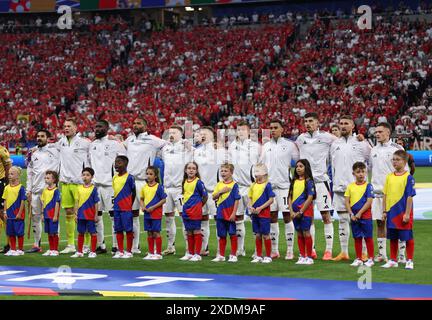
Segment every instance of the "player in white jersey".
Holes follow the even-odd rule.
[[[239,192],[241,197],[236,215],[236,232],[238,240],[238,246],[237,255],[245,255],[244,243],[245,239],[245,230],[244,217],[248,204],[248,190],[254,181],[253,172],[253,166],[257,164],[259,161],[261,153],[261,147],[259,143],[250,139],[250,126],[248,122],[242,121],[237,126],[237,135],[235,140],[230,144],[228,149],[231,162],[234,166],[234,172],[233,176],[234,180],[239,186]]]
[[[348,248],[350,232],[350,218],[345,205],[345,199],[344,194],[348,185],[353,182],[355,182],[355,178],[352,173],[352,167],[354,163],[359,162],[366,163],[369,159],[371,147],[367,141],[360,141],[352,134],[355,127],[352,117],[348,115],[343,115],[339,121],[339,125],[341,137],[333,142],[330,149],[330,154],[332,170],[333,184],[333,205],[339,216],[339,236],[341,248],[340,254],[332,260],[334,261],[349,260]]]
[[[387,175],[393,172],[392,158],[395,151],[399,150],[403,150],[403,147],[395,143],[393,143],[390,139],[392,127],[387,123],[380,123],[376,126],[375,135],[378,144],[372,148],[370,160],[370,164],[372,172],[372,180],[371,180],[374,191],[374,197],[372,204],[372,219],[377,221],[377,240],[379,252],[375,258],[375,262],[387,261],[386,246],[386,224],[382,217],[384,209],[383,200],[383,191],[384,185]],[[404,249],[405,242],[399,242],[400,263],[405,259]]]
[[[293,253],[294,235],[294,225],[291,218],[289,210],[288,195],[290,186],[291,176],[290,170],[292,160],[297,161],[299,158],[299,152],[297,146],[291,141],[282,137],[283,131],[283,123],[279,120],[271,120],[270,125],[271,140],[263,145],[262,161],[267,167],[269,172],[269,180],[276,196],[275,200],[271,206],[271,226],[270,233],[272,245],[272,251],[271,258],[274,259],[280,257],[278,244],[279,236],[278,211],[282,212],[285,225],[285,237],[287,244],[286,260],[292,260],[294,257]]]
[[[59,168],[59,153],[55,144],[49,144],[48,140],[51,136],[50,132],[44,129],[38,131],[36,136],[37,146],[31,149],[28,155],[27,176],[26,193],[27,191],[27,199],[32,209],[32,224],[34,239],[33,247],[25,253],[41,252],[40,244],[42,231],[42,205],[40,197],[45,186],[45,173],[49,170],[58,172]]]
[[[133,135],[129,136],[125,141],[124,144],[127,150],[127,157],[129,161],[127,169],[128,173],[134,176],[136,185],[137,196],[146,182],[146,170],[148,166],[153,165],[157,152],[161,150],[167,143],[167,142],[153,135],[147,134],[147,121],[141,117],[136,117],[133,123]],[[134,236],[132,249],[132,253],[140,253],[139,245],[140,233],[139,208],[140,210],[139,197],[136,197],[133,206],[133,230]]]
[[[97,189],[100,201],[98,209],[98,220],[96,221],[97,241],[97,245],[96,254],[107,253],[104,238],[104,233],[103,212],[109,213],[112,221],[112,251],[114,254],[117,250],[117,243],[114,231],[114,223],[113,198],[114,194],[112,186],[112,178],[114,174],[114,166],[115,158],[119,155],[125,155],[126,151],[123,144],[113,139],[108,138],[109,123],[104,120],[98,120],[95,127],[95,140],[91,143],[89,153],[91,166],[95,172],[93,181]]]
[[[228,155],[224,148],[215,147],[215,133],[213,128],[209,127],[203,127],[200,129],[201,143],[194,151],[194,161],[198,164],[200,175],[208,193],[212,194],[216,185],[219,180],[219,169],[221,164],[228,161]],[[202,251],[202,255],[209,256],[208,243],[210,235],[209,220],[209,215],[216,215],[216,208],[215,201],[209,196],[206,204],[203,208],[203,216],[201,225],[201,229],[203,237]]]
[[[75,120],[69,117],[63,124],[65,136],[60,139],[56,145],[60,155],[60,171],[59,180],[61,184],[61,198],[62,206],[66,212],[66,229],[67,247],[59,253],[66,254],[73,253],[76,251],[74,242],[75,240],[75,217],[74,208],[77,197],[77,191],[78,187],[82,182],[81,175],[82,169],[89,166],[89,154],[90,140],[82,137],[77,133],[77,126]]]
[[[323,260],[331,260],[332,256],[334,229],[330,213],[333,208],[330,187],[330,180],[327,173],[328,169],[330,146],[337,138],[328,132],[320,131],[318,117],[317,113],[311,112],[304,115],[304,120],[307,132],[302,134],[297,138],[296,143],[300,151],[300,158],[308,160],[311,166],[317,194],[315,202],[324,222],[324,231],[326,242],[326,248],[324,253]],[[315,231],[313,225],[311,230],[313,240]]]
[[[167,195],[166,202],[163,207],[163,210],[166,217],[167,245],[167,249],[163,251],[163,255],[175,254],[175,241],[176,235],[175,212],[175,208],[181,215],[182,209],[182,183],[184,174],[182,169],[188,162],[192,161],[193,153],[191,144],[186,140],[182,139],[183,133],[182,126],[174,125],[169,128],[169,143],[163,147],[161,155],[164,163],[164,187]]]

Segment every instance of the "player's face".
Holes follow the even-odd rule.
[[[92,178],[92,176],[88,171],[84,171],[82,174],[82,178],[83,182],[87,184],[91,182]]]
[[[362,182],[365,181],[366,175],[366,169],[361,169],[360,168],[356,169],[353,173],[353,174],[358,182]]]
[[[225,179],[230,179],[232,176],[232,174],[229,168],[223,167],[221,167],[220,172],[222,178]]]
[[[267,177],[267,175],[256,175],[256,181],[259,183],[261,183],[265,181]]]
[[[278,123],[271,123],[270,126],[270,130],[272,138],[276,138],[274,139],[281,137],[283,132],[283,127]]]
[[[237,129],[237,135],[240,140],[244,140],[248,138],[250,133],[250,128],[249,130],[248,126],[239,126]]]
[[[192,179],[196,177],[197,171],[197,170],[196,166],[192,163],[191,163],[187,165],[186,169],[186,173],[188,177],[188,178]]]
[[[341,133],[341,136],[346,137],[351,135],[353,131],[354,127],[354,122],[350,120],[346,119],[342,119],[341,121],[340,119],[339,125]]]
[[[52,174],[46,174],[45,176],[45,180],[44,178],[46,185],[51,186],[54,184],[54,176],[53,178]]]
[[[153,170],[147,170],[146,173],[147,180],[149,183],[153,183],[154,182],[156,178],[155,174]]]
[[[37,145],[40,147],[42,147],[46,145],[48,141],[48,138],[45,132],[38,132],[37,135],[36,139],[37,141]]]
[[[135,119],[133,123],[133,131],[135,135],[138,135],[146,131],[147,130],[147,126],[146,125],[142,119]]]
[[[389,140],[390,132],[387,128],[381,126],[377,126],[375,132],[375,136],[378,142],[379,142],[383,143],[388,141]]]
[[[403,147],[405,147],[405,144],[403,139],[401,138],[397,138],[396,143]]]
[[[332,127],[331,129],[331,133],[337,137],[339,138],[341,136],[341,132],[339,128],[340,127]]]
[[[114,167],[116,171],[117,172],[121,173],[126,171],[126,167],[127,165],[125,161],[121,159],[117,158],[116,157]]]
[[[296,165],[296,172],[300,177],[304,176],[305,172],[305,165],[304,167],[303,163],[299,162]]]
[[[396,155],[394,155],[392,159],[392,163],[394,168],[397,170],[402,170],[406,165],[406,163],[404,159]]]
[[[309,117],[304,119],[304,123],[306,127],[307,131],[311,133],[317,131],[318,127],[318,120],[312,117]]]
[[[212,132],[210,130],[204,129],[202,130],[200,130],[201,138],[201,142],[204,144],[210,143],[214,141],[214,137]]]
[[[9,181],[15,182],[19,180],[19,171],[17,169],[13,168],[12,167],[9,171],[8,176]]]
[[[65,121],[63,128],[64,128],[64,133],[66,137],[72,137],[76,134],[77,128],[75,124],[73,122],[69,121]]]
[[[169,139],[171,143],[177,142],[181,140],[182,136],[181,132],[177,129],[173,128],[170,128],[169,131]]]
[[[98,140],[99,139],[107,135],[108,132],[108,128],[104,123],[98,122],[95,127],[95,136]]]

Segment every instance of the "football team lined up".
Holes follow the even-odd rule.
[[[247,121],[237,124],[236,139],[225,148],[215,143],[215,133],[212,127],[203,127],[199,129],[197,146],[183,138],[183,127],[174,124],[169,130],[169,142],[147,133],[147,121],[139,116],[133,121],[133,133],[123,143],[108,136],[109,124],[103,120],[97,120],[94,142],[81,137],[72,118],[64,122],[64,137],[55,143],[48,143],[50,132],[41,129],[37,134],[37,146],[30,153],[27,174],[27,189],[20,184],[20,169],[14,166],[7,171],[8,185],[2,180],[4,189],[2,206],[10,248],[5,256],[23,255],[25,208],[25,200],[28,200],[35,245],[27,252],[41,252],[42,221],[49,240],[49,249],[42,255],[59,256],[59,209],[64,207],[67,247],[60,253],[71,254],[73,258],[83,257],[86,252],[90,259],[107,252],[104,237],[103,211],[111,216],[113,258],[128,258],[140,253],[140,210],[144,215],[144,231],[148,232],[148,252],[144,260],[160,260],[164,255],[175,254],[176,223],[175,211],[182,216],[186,253],[180,260],[199,261],[209,253],[208,246],[210,237],[209,216],[215,216],[218,248],[214,262],[224,262],[228,234],[232,248],[227,262],[237,262],[239,256],[245,256],[245,215],[250,216],[255,237],[255,250],[252,263],[269,263],[280,257],[278,212],[282,213],[285,226],[286,260],[294,260],[294,237],[296,230],[300,255],[296,264],[312,265],[317,256],[315,249],[314,206],[320,211],[324,223],[325,249],[322,259],[335,261],[348,260],[350,225],[355,244],[356,258],[351,266],[372,266],[376,262],[385,262],[384,268],[398,267],[398,263],[405,263],[406,269],[413,269],[413,212],[414,180],[407,165],[409,156],[400,145],[390,141],[391,127],[388,123],[378,123],[376,131],[377,146],[373,147],[360,135],[355,135],[353,118],[347,115],[340,118],[337,136],[320,130],[317,113],[307,113],[304,117],[306,132],[300,135],[295,142],[283,138],[283,122],[274,119],[270,125],[270,139],[262,146],[251,135],[251,129]],[[339,219],[340,254],[333,258],[333,210],[337,212]],[[167,247],[162,253],[161,224],[163,213],[166,217]],[[164,163],[163,181],[159,181],[159,170],[153,163],[159,154]],[[373,220],[377,221],[378,254],[374,257]],[[390,259],[387,259],[386,241],[390,240]],[[367,182],[368,169],[372,174],[371,184]],[[75,228],[78,232],[77,249],[75,245]],[[291,161],[296,162],[292,178]],[[0,178],[5,178],[6,171],[3,167]],[[124,233],[126,233],[126,248],[124,248]]]

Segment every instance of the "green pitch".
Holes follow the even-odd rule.
[[[250,257],[254,250],[254,241],[250,222],[246,222],[246,245],[247,257],[239,257],[239,262],[235,264],[217,263],[211,261],[216,252],[216,237],[214,220],[210,221],[211,230],[210,247],[211,256],[203,258],[203,262],[195,263],[186,262],[178,260],[184,253],[184,242],[181,227],[181,219],[176,217],[177,230],[176,247],[177,251],[176,255],[164,257],[161,261],[147,261],[141,260],[147,250],[146,234],[142,230],[141,239],[141,249],[143,253],[127,261],[112,259],[110,253],[99,256],[95,259],[82,258],[74,260],[67,255],[61,255],[57,257],[44,257],[39,254],[28,254],[18,257],[0,257],[1,265],[18,266],[58,267],[62,265],[67,265],[73,268],[140,270],[163,272],[209,273],[264,276],[311,278],[358,281],[359,276],[357,269],[349,266],[352,261],[338,262],[316,260],[314,266],[296,266],[293,261],[278,259],[267,265],[262,264],[256,265],[250,263]],[[377,265],[373,267],[373,281],[380,282],[423,284],[432,284],[432,278],[429,273],[432,268],[432,258],[430,230],[432,229],[432,221],[416,221],[414,225],[415,243],[415,271],[407,271],[402,268],[386,270],[381,268]],[[324,251],[325,242],[323,232],[323,225],[321,221],[316,221],[316,249],[320,259]],[[416,182],[432,182],[432,168],[418,168],[416,172]],[[110,221],[108,216],[104,216],[105,222],[105,238],[108,249],[111,249]],[[285,256],[286,244],[284,237],[284,225],[280,221],[280,236],[279,243],[281,255]],[[335,221],[334,256],[339,252],[338,225]],[[350,257],[354,259],[354,249],[353,240],[350,238]],[[31,248],[32,239],[25,239],[25,249]],[[42,239],[44,251],[47,249],[47,239],[45,233]],[[65,230],[64,217],[64,212],[61,214],[61,230]],[[60,249],[65,248],[66,242],[64,238],[60,241]],[[163,230],[163,248],[166,248],[166,234]],[[5,239],[4,232],[1,236],[1,244],[4,244]],[[295,246],[295,255],[298,256],[297,244]],[[141,228],[143,228],[143,221],[141,216]],[[229,243],[226,248],[229,253]],[[163,220],[162,227],[166,226]]]

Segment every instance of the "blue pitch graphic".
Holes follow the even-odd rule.
[[[53,268],[21,267],[16,267],[0,267],[0,295],[6,293],[10,287],[41,288],[50,289],[64,292],[71,291],[107,291],[145,293],[150,297],[218,297],[252,299],[266,298],[271,299],[308,299],[312,300],[371,299],[416,298],[432,298],[432,285],[391,284],[387,283],[372,283],[372,289],[359,289],[356,281],[343,281],[271,277],[202,274],[114,270]]]

